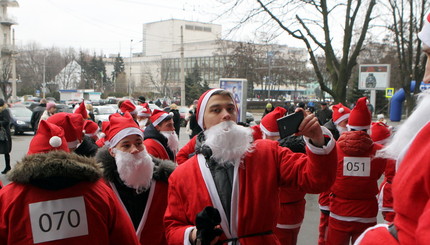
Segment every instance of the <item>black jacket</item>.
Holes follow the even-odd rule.
[[[109,152],[106,146],[99,149],[96,155],[97,162],[101,162],[103,167],[103,175],[106,180],[113,183],[117,189],[119,193],[121,200],[124,204],[133,222],[135,229],[137,230],[140,221],[144,212],[146,205],[148,197],[149,191],[146,191],[139,194],[136,193],[135,189],[126,186],[120,178],[117,169],[115,158],[111,156]],[[153,180],[158,181],[162,181],[167,183],[170,175],[177,165],[173,162],[168,160],[162,160],[157,158],[153,158],[154,165]]]

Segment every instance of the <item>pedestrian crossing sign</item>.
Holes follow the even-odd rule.
[[[385,97],[388,98],[389,98],[393,97],[394,93],[394,88],[386,88],[385,91]]]

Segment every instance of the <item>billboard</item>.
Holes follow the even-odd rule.
[[[246,107],[247,99],[247,81],[246,79],[234,78],[222,78],[219,80],[220,88],[221,88],[229,91],[233,93],[234,99],[237,105],[238,109],[238,122],[246,122]]]
[[[358,88],[362,90],[384,90],[389,87],[390,83],[390,64],[367,64],[365,65],[360,65],[359,70],[359,84]]]

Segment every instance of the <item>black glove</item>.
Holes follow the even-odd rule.
[[[223,233],[221,229],[214,227],[220,224],[221,220],[220,213],[216,208],[210,206],[206,206],[201,212],[197,214],[195,224],[196,222],[197,234],[197,240],[203,245],[209,245],[212,240]]]
[[[249,124],[245,122],[237,122],[237,125],[240,125],[246,127],[250,127],[250,124]]]

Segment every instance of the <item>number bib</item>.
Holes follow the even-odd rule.
[[[364,177],[368,177],[370,176],[371,164],[371,158],[369,157],[344,157],[343,166],[343,176],[353,176]]]
[[[80,197],[68,198],[41,202],[29,204],[29,210],[32,232],[34,243],[38,243],[74,237],[88,235],[88,228],[85,204],[83,196]]]

